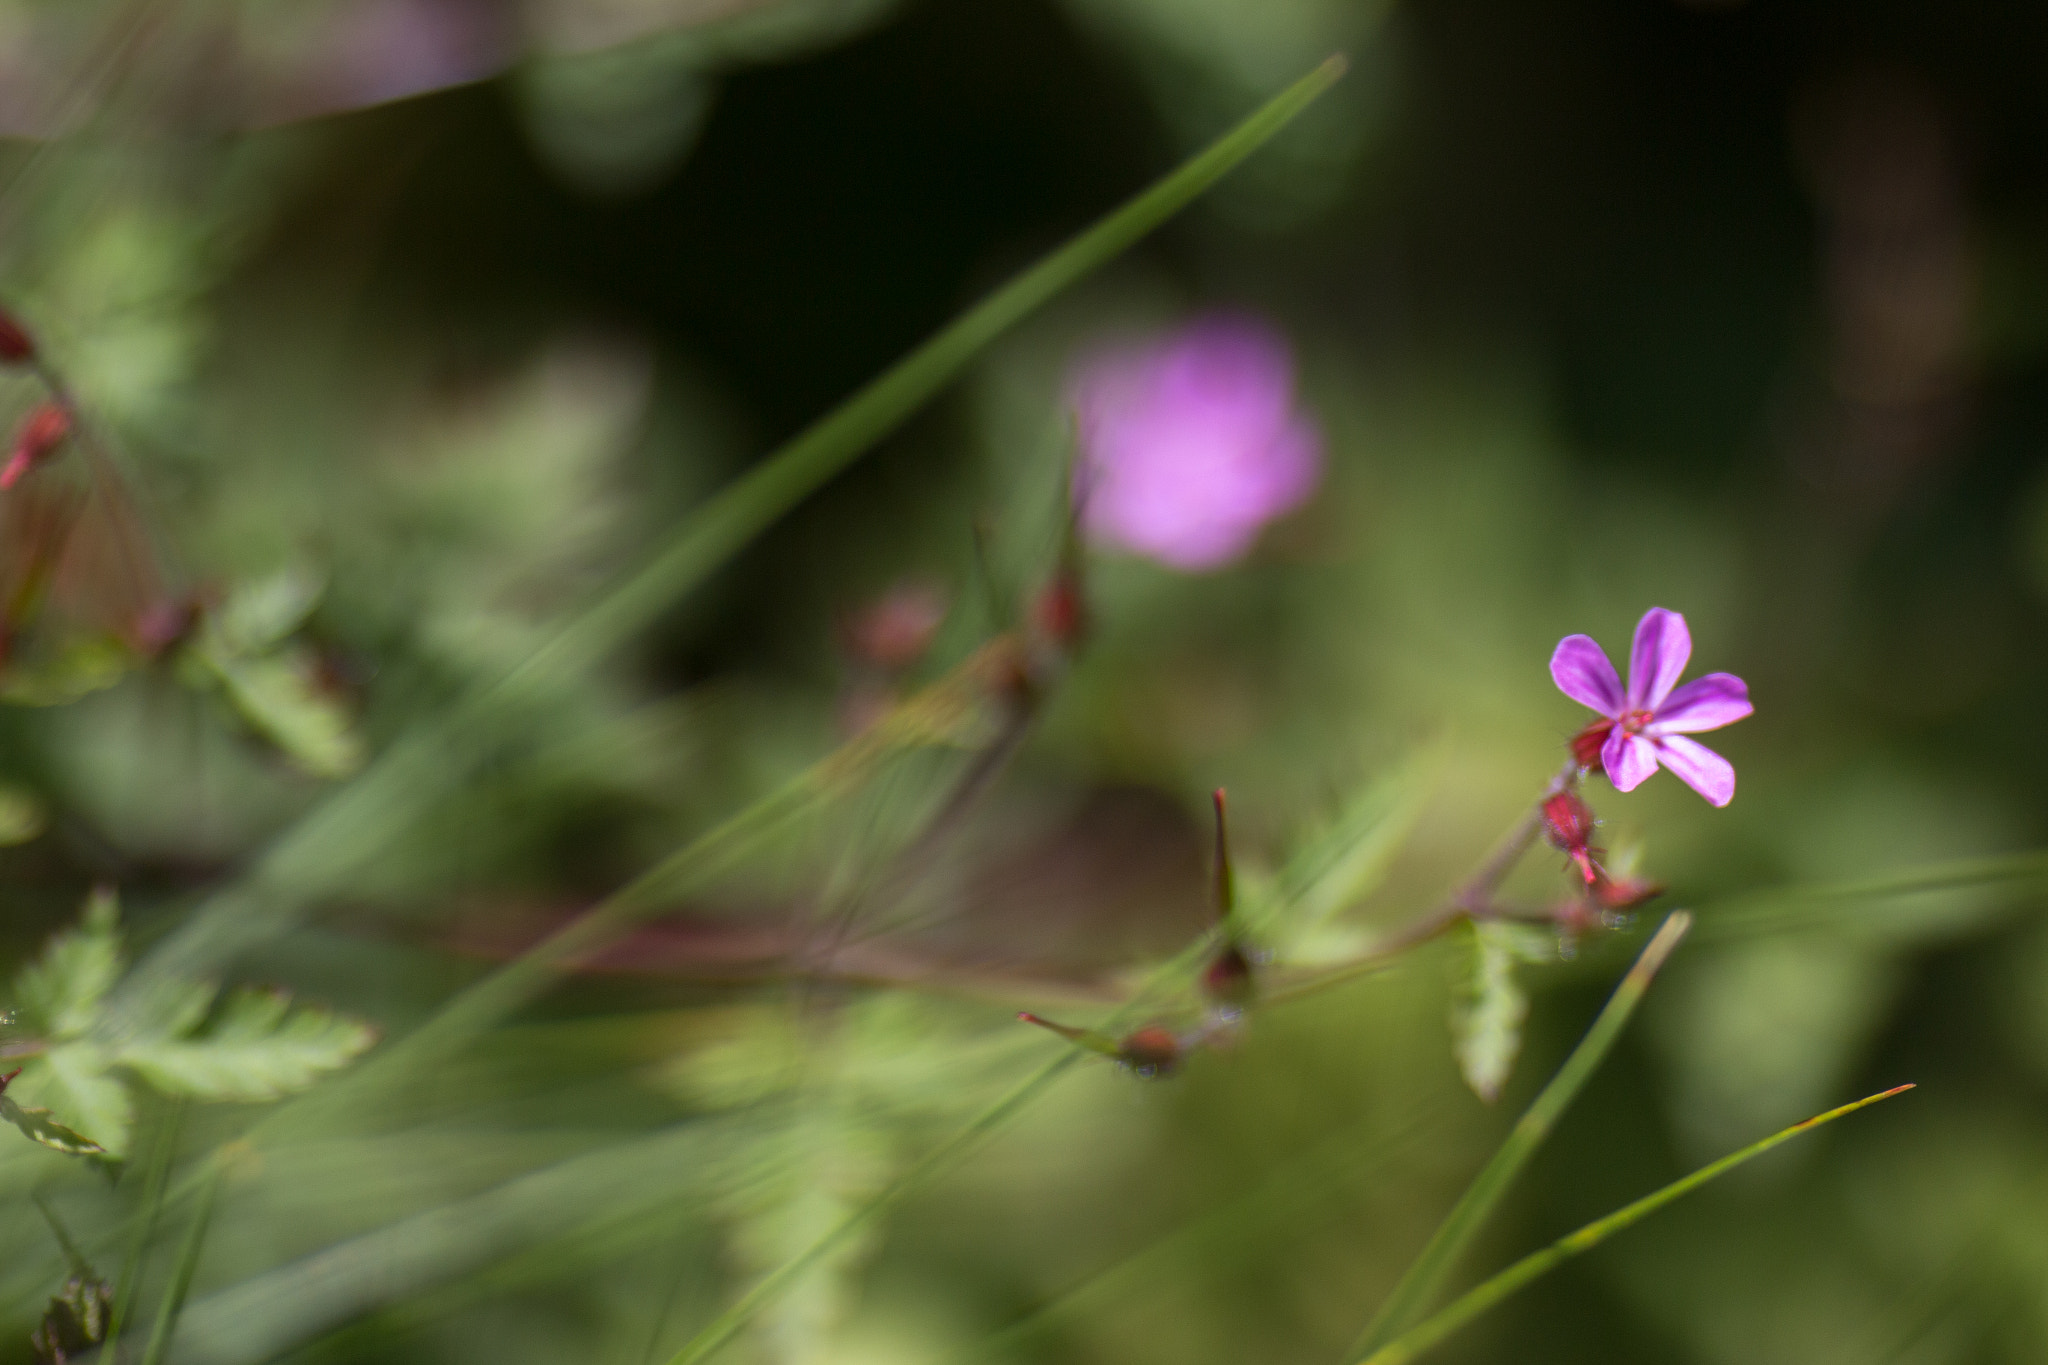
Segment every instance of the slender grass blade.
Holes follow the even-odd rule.
[[[1584,1253],[1693,1190],[1797,1136],[1916,1087],[1909,1083],[1860,1099],[1794,1125],[1716,1161],[1531,1254],[1467,1292],[1438,1313],[1368,1356],[1361,1365],[1406,1365],[1466,1323],[1567,1260]]]
[[[1413,1322],[1454,1267],[1459,1256],[1612,1047],[1661,966],[1690,927],[1691,917],[1681,910],[1666,918],[1577,1046],[1513,1128],[1505,1142],[1469,1186],[1399,1282],[1346,1357],[1354,1361],[1368,1356]]]

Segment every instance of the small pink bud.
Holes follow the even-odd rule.
[[[12,452],[4,468],[0,468],[0,490],[9,489],[52,455],[71,433],[71,420],[64,408],[44,401],[31,410],[18,430]]]
[[[1555,847],[1568,852],[1586,849],[1598,822],[1588,805],[1572,791],[1559,791],[1545,798],[1542,805],[1546,836]]]

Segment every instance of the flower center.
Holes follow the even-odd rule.
[[[1648,710],[1632,710],[1624,713],[1617,722],[1625,734],[1633,735],[1641,733],[1652,720],[1654,713]]]

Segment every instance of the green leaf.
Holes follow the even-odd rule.
[[[249,658],[238,657],[209,641],[201,647],[203,660],[232,707],[252,729],[275,745],[298,767],[316,777],[337,778],[349,775],[362,766],[363,748],[342,700],[320,686],[312,656],[301,649]]]
[[[244,655],[260,654],[280,644],[302,625],[318,602],[325,586],[321,576],[300,567],[290,567],[257,581],[236,585],[211,623],[227,652]]]
[[[288,997],[274,992],[247,991],[231,996],[214,1026],[204,1036],[188,1039],[163,1037],[140,1040],[121,1049],[116,1059],[162,1091],[205,1099],[255,1101],[274,1099],[309,1087],[319,1076],[347,1065],[375,1041],[375,1032],[366,1025],[314,1007],[293,1008]]]
[[[7,1098],[16,1100],[24,1111],[45,1113],[53,1127],[60,1127],[99,1146],[107,1155],[118,1158],[125,1155],[133,1123],[133,1101],[126,1086],[111,1073],[111,1059],[100,1045],[80,1041],[61,1044],[26,1062],[20,1076],[10,1085]],[[46,1139],[30,1131],[39,1142]]]
[[[106,1155],[106,1149],[94,1141],[54,1120],[46,1109],[27,1109],[5,1094],[0,1094],[0,1118],[15,1125],[28,1137],[42,1145],[71,1155]]]
[[[47,812],[41,800],[33,793],[21,787],[0,783],[0,847],[19,845],[33,840],[43,832],[47,823]]]
[[[1453,1015],[1454,1049],[1465,1081],[1481,1099],[1489,1103],[1496,1101],[1519,1053],[1523,1028],[1528,1012],[1528,996],[1514,976],[1517,962],[1542,962],[1556,957],[1553,936],[1525,925],[1488,921],[1474,924],[1472,934],[1474,953],[1470,976],[1456,1003]]]
[[[73,640],[50,657],[11,662],[0,685],[0,702],[31,706],[63,706],[118,683],[135,665],[138,657],[127,646],[112,638],[90,637]]]
[[[166,977],[202,977],[245,948],[290,928],[327,891],[375,856],[434,800],[460,782],[498,734],[498,723],[534,695],[613,652],[703,582],[780,517],[901,425],[969,365],[986,346],[1069,286],[1112,259],[1178,212],[1273,137],[1342,76],[1347,62],[1334,55],[1173,171],[1002,286],[706,502],[640,567],[623,576],[511,672],[467,698],[448,722],[389,746],[374,768],[294,828],[262,862],[263,895],[232,887],[209,899],[137,969],[123,1000],[161,989]]]
[[[80,928],[55,935],[39,960],[23,970],[16,982],[16,998],[38,1031],[53,1039],[79,1036],[91,1026],[99,1006],[119,976],[122,964],[117,901],[111,890],[97,889],[89,896]]]

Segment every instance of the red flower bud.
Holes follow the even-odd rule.
[[[1572,737],[1568,745],[1575,761],[1581,769],[1604,771],[1602,751],[1616,722],[1611,719],[1602,718],[1591,723]]]
[[[21,364],[31,360],[35,354],[35,346],[29,334],[12,315],[0,309],[0,363]]]
[[[1183,1044],[1179,1037],[1163,1026],[1153,1025],[1138,1029],[1123,1039],[1118,1048],[1117,1058],[1139,1075],[1148,1078],[1165,1078],[1178,1069],[1183,1057]]]
[[[1086,1049],[1111,1057],[1145,1078],[1164,1078],[1178,1069],[1187,1049],[1187,1042],[1167,1028],[1156,1024],[1139,1028],[1119,1041],[1111,1041],[1103,1034],[1054,1022],[1028,1012],[1019,1012],[1019,1020],[1047,1029]]]
[[[12,452],[4,468],[0,468],[0,490],[11,488],[23,477],[51,456],[71,433],[71,419],[63,407],[45,401],[32,409],[18,430]]]
[[[1253,991],[1253,967],[1250,959],[1236,943],[1227,943],[1205,970],[1201,982],[1203,990],[1214,999],[1229,1005],[1241,1005],[1247,1002]]]
[[[1575,853],[1587,849],[1597,823],[1595,815],[1587,804],[1572,791],[1559,791],[1545,798],[1542,805],[1546,836],[1552,844],[1562,850]]]

